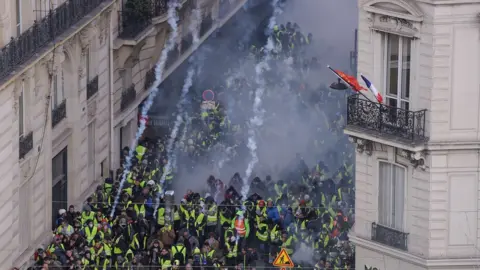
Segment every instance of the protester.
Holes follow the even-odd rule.
[[[171,189],[173,181],[181,181],[180,169],[174,167],[171,171],[166,165],[169,161],[165,145],[169,142],[167,137],[156,141],[146,138],[139,143],[134,152],[131,171],[127,175],[125,185],[120,189],[123,166],[116,174],[116,179],[107,178],[86,201],[81,212],[76,212],[74,206],[59,211],[52,242],[47,248],[39,248],[34,255],[35,269],[208,269],[253,269],[257,267],[269,267],[282,248],[292,257],[296,268],[333,269],[353,269],[354,251],[348,240],[347,232],[354,222],[353,204],[354,194],[351,153],[346,149],[338,147],[328,162],[341,164],[338,168],[326,165],[322,160],[310,166],[297,154],[293,167],[284,169],[281,179],[253,177],[249,182],[251,191],[247,199],[241,196],[240,192],[243,182],[239,173],[234,174],[229,183],[220,179],[226,175],[213,175],[208,177],[205,190],[188,191],[178,204],[169,205],[163,196],[166,190]],[[246,106],[238,103],[228,104],[216,104],[215,108],[204,109],[197,103],[198,110],[188,123],[189,131],[186,136],[177,138],[175,144],[180,156],[177,166],[187,171],[209,163],[208,154],[218,147],[223,147],[230,163],[235,163],[246,143],[238,138],[245,137],[246,123],[245,119],[228,118],[227,110],[244,111]],[[281,65],[286,61],[291,61],[294,68],[305,74],[312,68],[318,68],[317,59],[304,59],[305,48],[314,41],[311,34],[303,35],[298,25],[290,23],[275,26],[271,35],[275,43],[271,65]],[[325,104],[329,102],[329,94],[314,99],[308,98],[309,86],[302,81],[305,75],[300,75],[288,82],[291,89],[301,89],[302,93],[295,94],[301,110],[310,110],[316,103]],[[255,83],[250,78],[239,77],[225,83],[224,92],[241,95]],[[265,49],[252,46],[249,53],[257,62],[265,58]],[[341,126],[340,115],[329,116],[329,121],[334,125],[328,132],[337,133]],[[267,84],[279,84],[275,74],[267,74]],[[295,260],[296,250],[310,255],[308,259]],[[313,152],[322,143],[316,140],[312,144]],[[122,157],[123,161],[130,149],[125,148]],[[156,208],[157,195],[161,195],[159,203]],[[119,193],[119,203],[114,202]]]

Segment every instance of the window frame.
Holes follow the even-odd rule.
[[[66,98],[65,99],[64,82],[64,73],[63,68],[60,72],[60,79],[57,72],[52,77],[52,86],[53,90],[52,101],[52,110],[53,110],[59,106]],[[59,82],[60,84],[60,89],[59,86]],[[58,81],[61,80],[60,82]]]
[[[16,15],[16,25],[17,37],[21,35],[23,29],[22,24],[22,0],[17,0],[15,1]]]
[[[378,160],[378,165],[377,169],[378,175],[377,180],[378,178],[378,185],[377,191],[378,189],[377,200],[378,206],[377,223],[381,225],[395,230],[404,232],[406,228],[407,221],[406,220],[407,214],[406,216],[407,210],[407,195],[408,167],[398,163],[394,162],[390,162],[387,160]],[[403,182],[402,211],[402,224],[395,224],[392,228],[391,224],[385,224],[381,221],[381,217],[382,213],[380,211],[380,205],[386,205],[381,199],[380,192],[384,191],[381,188],[382,164],[390,166],[389,173],[393,180],[394,172],[393,168],[398,168],[402,169],[404,173]],[[392,189],[390,192],[389,198],[395,198],[393,195],[395,191],[395,185],[392,185]],[[389,209],[388,215],[392,216],[392,212],[395,211],[394,206],[393,209]],[[392,221],[395,223],[395,220]]]
[[[411,106],[412,102],[411,94],[412,78],[411,80],[412,66],[412,59],[413,45],[414,40],[412,38],[401,35],[385,32],[381,32],[382,54],[383,87],[386,100],[385,101],[386,104],[389,105],[388,100],[392,99],[396,100],[396,108],[411,110]],[[396,96],[389,93],[390,78],[389,80],[390,68],[391,62],[389,58],[389,50],[391,42],[391,36],[395,36],[398,37],[398,49],[397,56],[398,54],[397,65],[397,92]],[[404,40],[409,41],[409,50],[410,60],[408,61],[409,65],[409,72],[410,74],[408,82],[409,96],[408,98],[403,98],[403,73],[404,59],[403,55],[404,53],[403,48],[404,44]],[[405,103],[408,104],[406,108],[401,105]]]

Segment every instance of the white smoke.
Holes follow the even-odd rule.
[[[110,216],[113,217],[120,196],[123,189],[124,184],[132,166],[132,159],[139,140],[146,128],[146,118],[155,98],[159,91],[158,87],[163,79],[163,74],[168,54],[175,46],[175,41],[178,35],[178,23],[177,9],[181,4],[177,1],[169,1],[167,15],[169,24],[172,29],[172,31],[163,50],[155,69],[155,80],[149,90],[150,93],[141,111],[140,124],[134,140],[131,145],[128,155],[125,161],[124,169],[120,183],[119,189],[115,198]]]
[[[243,185],[241,191],[243,199],[247,198],[250,189],[249,180],[255,166],[259,161],[257,153],[257,142],[256,129],[263,125],[264,110],[262,108],[262,100],[266,85],[263,72],[270,69],[268,63],[271,58],[271,53],[274,49],[274,42],[272,36],[270,35],[267,41],[264,52],[265,54],[263,60],[258,63],[255,68],[256,76],[256,82],[258,86],[255,92],[255,95],[253,107],[253,116],[250,120],[250,126],[248,132],[248,139],[247,146],[250,151],[251,159],[247,166],[244,178],[243,176]],[[274,10],[273,14],[269,21],[267,32],[271,33],[276,23],[276,18],[281,12],[278,2],[278,0],[273,0],[272,3]]]

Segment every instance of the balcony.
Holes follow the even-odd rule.
[[[372,231],[371,240],[391,247],[406,251],[408,251],[408,233],[401,232],[372,222]]]
[[[156,78],[156,76],[155,72],[156,66],[154,66],[146,73],[145,78],[144,89],[147,90],[152,86]]]
[[[347,124],[345,130],[345,134],[355,135],[351,133],[366,133],[375,137],[379,137],[383,139],[397,141],[404,144],[417,145],[424,143],[429,140],[425,135],[425,122],[426,110],[414,111],[410,111],[381,104],[361,98],[356,94],[348,97],[347,106]]]
[[[128,0],[125,5],[124,10],[120,11],[119,18],[119,38],[126,39],[134,39],[151,25],[152,25],[152,18],[160,16],[165,15],[168,9],[167,0]]]
[[[53,10],[42,19],[34,23],[32,27],[23,32],[18,38],[12,38],[8,44],[0,50],[0,80],[4,79],[13,71],[21,65],[25,63],[32,57],[57,37],[73,26],[104,2],[109,2],[112,0],[69,0],[64,3]]]
[[[63,100],[63,102],[56,106],[52,111],[52,128],[56,126],[59,123],[65,118],[66,118],[66,100]]]
[[[121,109],[122,111],[129,107],[131,104],[135,102],[136,96],[135,86],[133,83],[131,86],[122,92],[121,103]]]
[[[29,134],[23,135],[19,138],[19,159],[23,159],[33,148],[33,132],[30,132]]]
[[[87,85],[87,100],[88,100],[98,92],[98,74],[95,78],[90,81]]]

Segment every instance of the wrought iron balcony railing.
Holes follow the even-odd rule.
[[[32,27],[23,32],[18,38],[12,38],[8,44],[0,50],[0,80],[4,79],[13,71],[18,67],[26,62],[48,44],[75,24],[77,23],[101,4],[112,0],[69,0],[48,13],[44,18],[39,21],[35,21]]]
[[[87,100],[88,100],[94,95],[98,92],[99,85],[98,84],[98,74],[95,78],[90,81],[87,85]]]
[[[352,128],[360,129],[363,131],[372,131],[382,135],[388,135],[405,141],[414,142],[424,142],[429,139],[425,136],[425,126],[426,110],[414,111],[410,111],[399,108],[381,104],[361,98],[356,94],[348,97],[347,106],[347,129]]]
[[[122,111],[129,107],[134,101],[135,101],[136,97],[135,85],[133,83],[130,87],[123,91],[121,99],[121,109]]]
[[[200,33],[199,31],[200,37],[203,37],[211,28],[213,24],[213,20],[210,14],[206,14],[202,21],[200,25]]]
[[[56,126],[59,123],[65,118],[66,118],[66,100],[63,100],[63,102],[56,106],[52,111],[52,128]]]
[[[123,39],[134,39],[135,37],[146,29],[152,24],[152,18],[164,15],[168,9],[168,5],[167,7],[168,0],[128,0],[119,15],[119,37]]]
[[[23,159],[28,153],[30,151],[33,149],[33,132],[31,132],[27,134],[20,137],[19,140],[19,159]]]
[[[376,223],[372,223],[371,240],[388,246],[406,251],[408,250],[408,233],[401,232],[391,228],[386,227]]]
[[[156,65],[155,65],[146,73],[145,77],[145,81],[144,86],[145,90],[148,90],[153,84],[156,78],[155,71]]]

